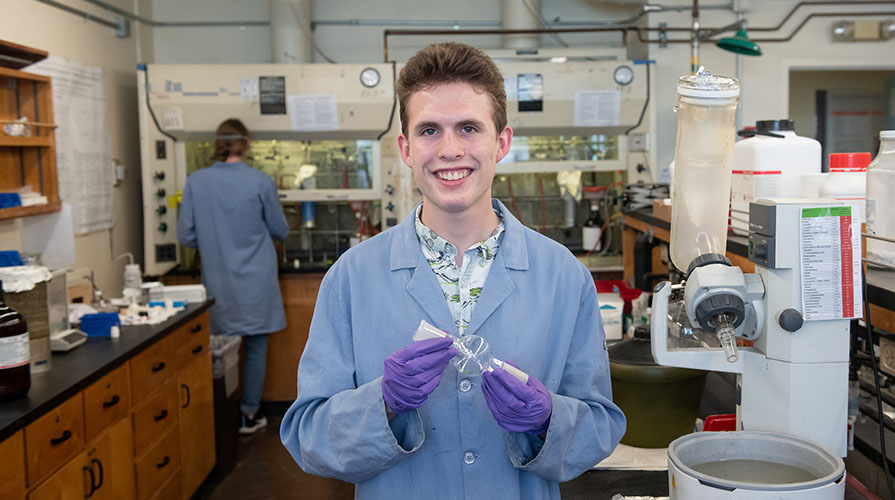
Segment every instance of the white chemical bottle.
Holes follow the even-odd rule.
[[[895,193],[895,130],[880,131],[880,148],[876,158],[868,165],[866,191],[866,229],[869,234],[887,238],[895,239],[895,213],[893,213],[893,193]],[[867,259],[895,267],[895,243],[867,238]]]
[[[712,253],[724,255],[726,251],[729,197],[736,126],[735,122],[740,83],[734,78],[715,76],[701,69],[698,74],[681,77],[677,87],[679,103],[677,109],[678,120],[675,153],[674,192],[672,200],[672,213],[670,251],[671,260],[678,269],[686,271],[693,260],[703,254]]]
[[[734,162],[731,186],[731,227],[736,234],[749,235],[749,203],[759,198],[798,198],[801,193],[801,177],[807,174],[821,174],[821,144],[814,139],[796,135],[793,120],[763,120],[757,122],[752,137],[736,142],[733,152]]]
[[[863,223],[867,181],[866,175],[867,167],[871,160],[871,153],[831,153],[829,157],[829,175],[819,189],[820,198],[832,198],[857,207],[858,213],[855,215],[859,222]]]

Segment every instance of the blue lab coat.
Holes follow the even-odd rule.
[[[522,433],[509,433],[498,426],[486,405],[481,389],[481,377],[462,377],[452,365],[446,369],[439,384],[422,407],[387,420],[381,388],[384,358],[408,344],[421,319],[456,334],[456,329],[443,293],[421,250],[413,225],[413,212],[401,224],[349,250],[332,266],[321,284],[309,336],[298,370],[298,397],[284,417],[280,431],[283,443],[304,471],[356,483],[356,499],[560,499],[558,482],[574,479],[610,454],[625,432],[625,416],[611,400],[610,372],[594,282],[587,269],[559,244],[523,226],[498,200],[493,201],[504,217],[506,233],[466,332],[486,337],[496,357],[516,362],[523,370],[542,381],[551,394],[553,410],[545,440]]]
[[[210,311],[210,330],[212,334],[231,335],[269,334],[284,329],[286,325],[283,303],[279,287],[276,253],[272,239],[285,240],[289,230],[274,182],[265,174],[242,163],[218,162],[211,166],[197,171],[188,177],[183,194],[178,222],[177,235],[181,244],[199,249],[202,262],[202,281],[208,292],[216,301]]]

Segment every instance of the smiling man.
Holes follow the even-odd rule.
[[[558,482],[573,479],[611,453],[625,431],[625,417],[612,402],[607,353],[591,274],[561,245],[523,226],[490,192],[497,163],[508,153],[513,133],[507,122],[503,78],[493,61],[477,49],[457,43],[441,43],[424,48],[407,62],[396,83],[403,131],[397,141],[403,161],[411,168],[424,199],[403,223],[347,251],[324,277],[298,375],[298,398],[285,415],[280,433],[283,443],[304,471],[356,483],[356,499],[482,498],[559,499]],[[475,377],[460,374],[449,362],[457,353],[448,339],[411,342],[411,335],[422,319],[456,336],[475,334],[486,338],[496,356],[512,361],[530,376],[523,384],[500,367]]]

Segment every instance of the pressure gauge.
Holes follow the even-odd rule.
[[[375,68],[369,67],[363,70],[360,74],[360,80],[363,85],[368,88],[372,88],[378,85],[380,81],[380,74]]]
[[[625,86],[629,84],[633,81],[634,77],[634,73],[632,68],[628,66],[619,66],[614,73],[614,79],[616,83],[620,85]]]

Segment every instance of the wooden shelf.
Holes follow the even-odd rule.
[[[48,53],[45,51],[21,45],[6,41],[0,40],[0,66],[17,69],[32,64],[48,57]]]
[[[47,76],[30,73],[7,67],[0,60],[0,125],[21,124],[28,126],[31,133],[29,137],[11,136],[0,130],[0,191],[13,192],[25,187],[46,197],[47,204],[0,209],[0,220],[55,212],[61,209],[58,186],[52,93],[52,79]],[[46,56],[46,52],[0,40],[0,55],[8,55],[13,61],[26,62],[39,60]]]
[[[57,201],[45,204],[20,207],[13,207],[0,209],[0,220],[4,220],[28,216],[45,214],[55,212],[61,210],[61,201]]]
[[[49,136],[37,136],[27,137],[9,136],[0,134],[0,146],[7,147],[50,147],[54,145],[54,138]]]

